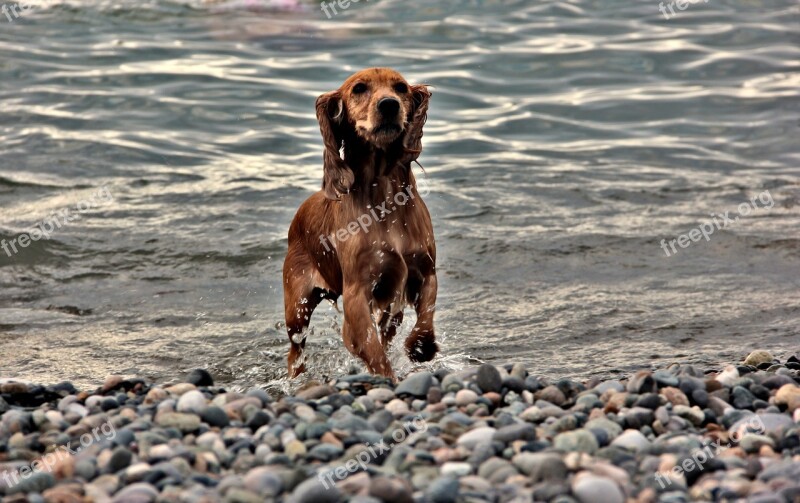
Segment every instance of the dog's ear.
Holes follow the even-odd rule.
[[[422,152],[422,148],[421,139],[423,135],[423,127],[427,119],[428,106],[431,93],[428,89],[427,85],[411,85],[411,90],[413,105],[409,112],[407,129],[403,144],[404,146],[403,164],[410,163],[416,160]]]
[[[319,122],[321,134],[324,142],[323,165],[324,170],[322,187],[326,197],[333,200],[339,200],[341,195],[348,193],[354,182],[354,173],[342,158],[340,152],[343,140],[343,128],[346,124],[345,112],[341,92],[337,90],[321,95],[316,101],[316,114]]]

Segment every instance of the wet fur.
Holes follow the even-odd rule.
[[[436,253],[432,224],[428,210],[418,192],[410,164],[421,154],[422,129],[426,120],[430,94],[425,85],[410,86],[400,74],[391,69],[375,68],[355,73],[338,89],[317,98],[316,109],[324,144],[322,189],[307,199],[299,208],[289,229],[289,247],[283,270],[286,325],[291,345],[288,358],[288,374],[294,378],[305,370],[305,333],[314,309],[322,300],[344,298],[343,341],[348,350],[363,361],[371,373],[394,377],[387,351],[408,305],[414,306],[418,320],[404,343],[410,360],[421,362],[432,360],[439,349],[435,341],[433,320],[437,290],[435,269]],[[323,242],[320,237],[329,237],[385,202],[391,213],[373,222],[366,233],[360,229],[346,239]],[[397,117],[388,119],[380,110],[381,100],[399,101]],[[404,205],[395,204],[394,197],[403,191],[410,197]]]

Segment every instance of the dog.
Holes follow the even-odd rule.
[[[289,229],[287,254],[283,268],[285,318],[289,338],[288,373],[293,379],[305,371],[306,330],[315,307],[324,299],[335,301],[342,295],[344,303],[343,342],[348,350],[363,361],[370,373],[395,378],[386,352],[403,319],[403,309],[410,304],[416,310],[417,320],[405,343],[406,352],[413,362],[431,361],[438,351],[434,330],[434,315],[437,290],[435,241],[430,214],[418,191],[411,165],[422,154],[421,140],[431,94],[426,85],[411,85],[396,71],[386,68],[372,68],[357,72],[346,80],[340,88],[322,95],[316,101],[316,114],[324,143],[322,189],[309,197],[298,209]]]

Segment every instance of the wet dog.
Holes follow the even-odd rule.
[[[294,378],[305,370],[304,349],[307,329],[313,310],[324,299],[336,300],[343,295],[344,305],[343,341],[348,350],[363,361],[371,373],[395,377],[386,352],[403,318],[403,309],[410,304],[416,310],[417,320],[404,345],[411,361],[424,362],[433,359],[438,350],[434,333],[434,313],[438,286],[435,271],[436,251],[431,218],[417,188],[410,164],[419,158],[430,93],[425,85],[411,85],[396,71],[385,68],[372,68],[354,74],[338,89],[320,96],[316,102],[316,112],[324,142],[322,190],[309,197],[299,208],[289,229],[287,254],[283,270],[285,319],[291,345],[288,358],[288,374]]]

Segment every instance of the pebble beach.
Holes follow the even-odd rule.
[[[548,380],[519,365],[482,365],[455,372],[414,372],[398,382],[366,374],[345,375],[327,382],[308,382],[289,396],[275,397],[258,388],[245,392],[226,391],[204,370],[194,370],[180,383],[164,386],[133,378],[111,375],[99,389],[81,392],[68,382],[44,386],[8,379],[0,380],[0,492],[3,502],[215,502],[240,503],[279,501],[302,503],[347,502],[523,502],[594,503],[711,501],[800,502],[800,362],[794,354],[781,361],[766,351],[755,351],[742,362],[717,370],[677,364],[653,371],[643,370],[618,380]]]

